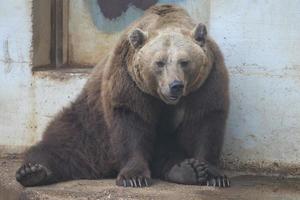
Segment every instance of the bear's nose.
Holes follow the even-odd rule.
[[[178,95],[182,94],[182,93],[184,86],[183,82],[181,81],[176,80],[174,81],[170,84],[169,85],[170,91],[172,95]]]

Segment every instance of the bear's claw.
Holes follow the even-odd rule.
[[[122,178],[122,185],[118,184],[118,182],[121,182],[117,180],[117,185],[125,187],[149,187],[150,185],[150,179],[145,177],[141,177],[129,178],[122,177],[121,180]]]
[[[226,176],[220,176],[216,178],[211,178],[209,181],[208,179],[206,184],[207,186],[222,187],[230,187],[230,181],[228,177]]]

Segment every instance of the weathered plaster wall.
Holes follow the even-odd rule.
[[[234,165],[242,168],[251,166],[255,168],[294,168],[299,170],[300,164],[300,108],[299,104],[300,96],[300,22],[300,0],[295,0],[279,1],[281,0],[241,1],[235,0],[229,1],[219,0],[211,2],[210,32],[220,45],[225,57],[231,78],[231,110],[229,118],[226,140],[224,147],[224,157],[228,165]]]
[[[230,1],[220,0],[212,1],[190,0],[169,0],[172,2],[180,4],[187,8],[195,20],[204,21],[208,25],[210,33],[219,44],[224,54],[230,74],[231,107],[224,147],[223,159],[228,167],[241,168],[249,167],[280,170],[282,169],[296,174],[300,164],[300,126],[298,122],[300,118],[300,108],[298,102],[300,98],[299,86],[300,74],[300,22],[300,0],[274,1],[263,0],[259,1]],[[31,48],[32,44],[31,1],[12,1],[8,4],[1,1],[0,6],[0,76],[0,156],[9,153],[19,152],[26,146],[30,145],[39,140],[42,132],[48,122],[61,107],[69,102],[78,94],[86,79],[87,74],[71,74],[59,76],[50,76],[48,72],[31,73]],[[90,15],[80,15],[84,23],[77,23],[87,30],[80,33],[87,34],[79,40],[74,40],[78,46],[73,46],[78,50],[82,49],[79,44],[84,41],[84,37],[91,37],[94,42],[91,47],[105,52],[112,44],[118,34],[97,33],[97,28],[93,23]],[[89,53],[81,54],[73,52],[74,60],[96,59],[99,54],[85,57]],[[70,5],[74,8],[85,8],[81,1],[77,0],[78,4]],[[78,27],[71,25],[70,31],[76,32]],[[129,13],[123,13],[118,20],[127,15]],[[96,38],[95,33],[100,34]]]
[[[28,144],[28,138],[24,131],[28,124],[27,119],[30,114],[30,89],[31,77],[29,65],[30,65],[31,35],[31,6],[30,1],[13,1],[9,3],[1,0],[0,5],[1,10],[0,15],[0,86],[0,125],[1,129],[0,136],[0,145],[8,145],[12,146],[24,144]]]
[[[86,74],[71,74],[58,76],[61,78],[51,78],[43,76],[43,73],[32,74],[31,70],[32,64],[32,1],[12,1],[8,3],[4,1],[0,1],[0,100],[0,157],[10,153],[20,153],[26,146],[31,145],[37,141],[50,118],[60,109],[62,105],[66,105],[70,100],[76,96],[85,81]]]

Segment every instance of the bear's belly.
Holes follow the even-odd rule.
[[[159,127],[159,132],[166,132],[170,133],[171,132],[175,132],[176,130],[180,125],[183,122],[185,110],[183,106],[179,107],[170,106],[163,110],[162,115],[161,119],[160,117]]]

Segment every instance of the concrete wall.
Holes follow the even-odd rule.
[[[227,167],[278,170],[282,170],[291,173],[300,173],[296,170],[300,164],[300,126],[297,122],[300,117],[300,107],[298,103],[300,96],[299,88],[300,72],[300,22],[300,0],[290,0],[282,1],[278,0],[242,1],[233,0],[229,1],[221,0],[212,1],[190,0],[169,0],[172,2],[180,4],[187,8],[196,21],[205,21],[209,28],[209,32],[218,43],[223,51],[230,74],[231,107],[224,147],[223,160]],[[56,112],[76,96],[85,82],[87,75],[82,73],[44,72],[31,73],[32,53],[32,1],[12,1],[8,3],[1,1],[0,6],[0,72],[0,157],[10,153],[17,153],[40,139],[41,134],[46,125]],[[84,18],[86,23],[77,23],[81,26],[92,27],[95,34],[97,28],[91,21],[92,17],[86,14]],[[80,0],[72,1],[79,3],[72,7],[84,5]],[[74,31],[77,27],[70,25],[70,32]],[[120,16],[119,20],[127,16],[126,12]],[[109,37],[102,36],[102,44]],[[96,45],[92,48],[103,48]]]

